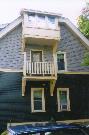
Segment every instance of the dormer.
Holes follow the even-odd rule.
[[[59,30],[58,20],[60,16],[61,15],[51,13],[38,11],[30,10],[23,10],[21,13],[21,14],[23,17],[23,38],[25,39],[25,43],[28,43],[30,41],[31,44],[41,44],[41,46],[44,42],[45,45],[53,44],[60,39],[60,35]]]

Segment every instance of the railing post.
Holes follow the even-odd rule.
[[[24,52],[24,62],[23,71],[23,75],[26,76],[26,52]]]

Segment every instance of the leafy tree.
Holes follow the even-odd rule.
[[[89,53],[85,53],[84,56],[84,58],[81,64],[83,66],[89,66]]]
[[[89,3],[86,3],[86,7],[82,9],[82,12],[78,19],[78,27],[81,32],[82,33],[83,33],[85,37],[89,39]],[[84,58],[81,65],[85,66],[89,66],[89,53],[88,52],[84,54]]]
[[[79,29],[84,35],[86,37],[89,39],[89,19],[85,16],[81,15],[80,17],[79,15],[78,23]]]

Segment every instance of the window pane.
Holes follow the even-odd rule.
[[[45,22],[46,24],[45,20],[45,16],[39,15],[37,21],[37,26],[44,28],[45,26]]]
[[[34,93],[34,99],[38,99],[42,98],[42,91],[40,90],[35,90]]]
[[[60,97],[60,103],[63,104],[67,104],[67,91],[59,91]]]
[[[65,65],[64,58],[64,54],[57,54],[57,60],[58,66],[58,70],[65,70]]]
[[[35,25],[35,14],[30,14],[28,19],[30,23],[30,25]]]
[[[34,100],[34,110],[42,110],[42,101],[38,100],[40,101],[37,100]]]
[[[49,27],[54,29],[56,26],[55,21],[55,17],[48,17],[48,25]]]
[[[41,90],[38,90],[34,91],[34,110],[42,110],[42,91]]]
[[[67,108],[67,91],[59,91],[60,104],[61,109],[66,110]]]

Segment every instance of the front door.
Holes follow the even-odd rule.
[[[31,54],[31,61],[34,62],[42,62],[42,51],[32,51]]]
[[[43,74],[42,73],[42,66],[43,68],[42,63],[42,51],[32,51],[31,54],[31,59],[32,65],[31,63],[32,67],[31,65],[32,74],[39,75]]]

